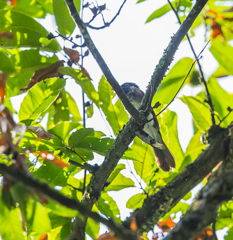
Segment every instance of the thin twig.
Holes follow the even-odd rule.
[[[105,24],[103,26],[99,27],[95,27],[91,25],[88,25],[88,27],[92,29],[97,30],[103,29],[110,26],[114,21],[118,15],[119,15],[123,7],[127,0],[124,0],[118,11],[111,21],[109,22],[105,22]]]
[[[77,47],[80,47],[81,49],[86,46],[85,43],[85,41],[83,44],[79,45],[78,44],[74,42],[70,39],[61,34],[57,31],[55,31],[58,35],[58,36],[62,37],[62,38],[67,40],[73,44]]]
[[[69,159],[69,161],[68,162],[73,165],[81,168],[82,169],[87,170],[92,173],[95,172],[95,168],[91,165],[87,163],[81,164]]]
[[[148,194],[143,187],[142,188],[141,182],[139,182],[137,178],[133,172],[131,167],[127,159],[128,168],[129,166],[129,171],[133,176],[139,185],[141,190],[145,193],[143,194],[146,194],[148,198],[148,195]]]
[[[79,157],[82,161],[86,163],[86,162],[76,151],[71,148],[67,146],[66,145],[66,149],[72,152]]]
[[[230,115],[233,110],[229,108],[229,110],[228,108],[229,112],[221,121],[220,119],[220,123],[217,125],[221,126],[219,125]]]
[[[216,125],[214,115],[215,117],[213,104],[212,102],[209,91],[207,85],[201,65],[197,55],[196,54],[196,53],[190,39],[188,35],[188,33],[186,33],[186,37],[189,43],[191,49],[197,62],[199,68],[200,76],[200,84],[201,82],[204,86],[206,94],[207,100],[207,102],[209,106],[211,115],[212,123],[214,125]],[[178,14],[177,10],[173,7],[170,1],[171,0],[167,0],[171,8],[175,14],[177,19],[180,25],[181,24],[182,24],[178,15]]]
[[[208,41],[197,57],[192,64],[186,76],[178,90],[173,98],[166,107],[159,112],[156,116],[160,115],[163,111],[165,111],[168,107],[174,100],[178,94],[184,84],[190,73],[192,69],[202,53],[205,49],[209,43],[209,41]]]

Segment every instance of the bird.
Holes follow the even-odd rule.
[[[154,139],[157,144],[156,145],[151,145],[153,149],[155,156],[156,161],[158,165],[163,171],[167,172],[172,169],[170,168],[174,168],[176,167],[175,160],[172,154],[164,142],[162,138],[162,136],[159,129],[159,124],[155,114],[152,108],[151,106],[151,110],[148,116],[148,122],[144,125],[143,132],[147,134],[153,139]],[[140,105],[142,99],[144,95],[144,93],[135,83],[129,82],[124,83],[120,86],[134,107],[138,109]]]

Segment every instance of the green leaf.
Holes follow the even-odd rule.
[[[213,102],[214,109],[219,115],[222,120],[229,112],[227,109],[229,106],[232,110],[233,108],[233,102],[231,98],[229,93],[224,90],[219,84],[215,78],[210,78],[207,84],[208,84],[208,89],[211,96],[212,104]],[[233,114],[230,114],[221,124],[222,127],[227,127],[233,120]]]
[[[37,119],[42,113],[43,112],[47,110],[48,108],[54,101],[57,97],[60,92],[65,85],[65,81],[64,79],[56,78],[52,78],[50,79],[46,79],[46,84],[42,81],[33,86],[28,92],[23,101],[21,104],[19,112],[19,119],[20,121],[33,120]]]
[[[186,149],[185,156],[190,156],[190,160],[193,161],[197,158],[202,151],[206,148],[206,145],[202,144],[201,139],[202,133],[203,135],[202,130],[201,132],[200,130],[196,132],[191,139]]]
[[[1,48],[0,49],[0,63],[1,61],[0,67],[0,71],[2,71],[4,73],[9,74],[15,71],[15,69],[14,65],[6,52]]]
[[[210,111],[208,106],[207,103],[204,103],[202,98],[198,96],[194,97],[183,96],[183,97],[179,98],[188,106],[193,118],[193,120],[198,128],[203,132],[209,129],[211,125],[211,120]]]
[[[56,127],[51,128],[49,131],[49,132],[54,134],[63,140],[67,139],[66,138],[72,130],[76,128],[80,125],[79,123],[67,122],[61,122],[63,123],[59,123],[54,126]]]
[[[125,169],[125,164],[118,164],[111,174],[108,179],[109,180],[107,181],[111,183],[116,177],[120,172],[121,170]]]
[[[66,97],[69,110],[69,111],[72,115],[72,119],[70,119],[74,122],[78,122],[82,120],[82,118],[79,111],[78,107],[76,103],[69,93],[67,91],[66,93]]]
[[[228,228],[227,235],[224,236],[224,239],[227,240],[232,240],[233,238],[233,228],[232,226],[229,230]]]
[[[36,169],[33,173],[35,176],[36,177],[42,179],[40,180],[46,181],[50,183],[54,186],[66,186],[68,177],[68,172],[63,169],[58,168],[58,167],[53,164],[49,162],[44,162],[44,163],[40,168]]]
[[[120,214],[120,212],[116,203],[113,199],[113,198],[109,196],[107,192],[102,192],[97,204],[96,205],[99,211],[107,217],[109,217],[113,219],[118,223],[121,223]]]
[[[67,5],[64,0],[55,0],[57,1],[53,1],[53,7],[55,19],[58,27],[58,31],[63,35],[66,36],[66,34],[72,35],[71,34],[73,33],[75,26],[74,20],[73,19],[70,15]]]
[[[77,216],[77,211],[64,206],[60,204],[53,200],[49,199],[49,202],[44,205],[44,207],[49,209],[52,210],[53,213],[59,216],[62,216],[68,218],[73,218]]]
[[[93,219],[89,218],[88,218],[85,231],[86,231],[86,232],[91,238],[95,239],[99,236],[100,224],[96,222]],[[92,211],[94,211],[98,213],[98,209],[97,209],[94,204]]]
[[[27,199],[28,195],[29,195],[29,191],[23,186],[19,184],[17,184],[13,185],[10,189],[10,192],[13,198],[17,203],[18,201],[19,206],[21,210],[24,215],[25,218],[27,214],[26,213],[26,203],[28,203],[24,200]]]
[[[165,143],[169,149],[172,153],[175,159],[176,165],[175,171],[177,171],[181,165],[184,159],[184,154],[180,144],[178,136],[177,123],[177,114],[167,109],[167,111],[163,113],[159,116],[158,120],[161,126],[160,128],[161,134]]]
[[[83,139],[77,144],[75,144],[76,149],[77,148],[80,148],[87,151],[95,152],[101,155],[105,156],[111,146],[114,141],[113,139],[104,137],[105,138],[100,138],[89,136],[87,136],[87,137]]]
[[[13,39],[11,40],[5,39],[1,37],[0,42],[3,48],[11,48],[16,46],[21,47],[29,47],[40,48],[40,50],[55,52],[60,49],[60,47],[55,39],[52,39],[50,43],[46,46],[42,45],[39,40],[41,37],[45,37],[48,33],[39,23],[32,18],[21,13],[11,10],[0,10],[0,31],[12,31],[13,35]]]
[[[11,97],[20,94],[24,93],[20,89],[25,87],[28,83],[33,74],[34,73],[30,71],[30,72],[23,73],[19,73],[12,75],[9,77],[8,78],[6,86],[6,97],[10,98]]]
[[[88,98],[95,103],[98,108],[99,106],[99,95],[96,91],[91,81],[82,71],[68,67],[62,67],[58,68],[58,70],[59,72],[65,75],[71,76],[76,82],[78,84],[82,87],[82,90],[86,93]]]
[[[157,91],[153,98],[152,102],[152,106],[153,106],[159,101],[162,105],[155,109],[157,113],[161,111],[168,103],[170,103],[173,98],[180,87],[186,76],[193,62],[194,61],[190,58],[184,58],[180,60],[179,60],[172,68],[159,86]],[[189,78],[185,80],[188,82]]]
[[[127,201],[126,206],[127,208],[135,210],[133,209],[136,209],[142,207],[144,200],[148,197],[145,194],[139,193],[135,195],[134,195]]]
[[[166,4],[152,13],[148,18],[146,21],[147,24],[149,22],[164,15],[171,10],[172,10],[169,4],[168,3]],[[189,8],[193,5],[187,0],[174,0],[176,1],[172,1],[171,3],[174,8],[177,9],[179,3],[179,7],[178,12],[182,12],[185,13],[187,12],[187,8]],[[183,9],[179,8],[182,6],[185,8]],[[142,1],[137,1],[140,2]]]
[[[74,147],[79,146],[79,145],[87,136],[91,135],[94,131],[94,129],[92,128],[82,128],[72,133],[68,141],[70,147]]]
[[[233,74],[233,68],[232,70],[233,61],[232,57],[233,53],[233,47],[226,42],[223,43],[223,42],[218,39],[214,39],[216,40],[212,41],[212,45],[209,49],[210,51],[221,66],[222,65],[232,76]]]
[[[120,131],[127,122],[129,118],[120,100],[118,100],[114,105],[113,102],[113,98],[115,97],[115,93],[113,92],[112,88],[105,78],[103,75],[100,81],[98,89],[101,104],[101,108],[103,111],[106,117],[108,122],[112,128],[115,135],[117,135],[119,131]]]
[[[134,187],[134,183],[131,179],[124,176],[120,173],[118,173],[118,174],[110,184],[110,185],[106,187],[105,191],[118,191],[122,189],[130,187]]]
[[[153,20],[162,16],[171,10],[171,8],[169,4],[168,3],[166,4],[152,13],[148,18],[146,21],[146,23],[147,23]],[[171,2],[173,3],[176,1]]]
[[[58,59],[56,55],[54,55],[51,57],[49,57],[49,58],[40,54],[39,50],[33,49],[29,49],[31,50],[27,50],[21,51],[13,55],[12,55],[11,59],[15,66],[19,69],[20,69],[21,73],[22,74],[26,72],[31,71],[33,72],[39,69],[47,67],[52,64],[59,60]]]
[[[7,239],[8,240],[16,240],[14,239],[21,240],[25,240],[24,232],[23,227],[20,210],[21,209],[17,208],[10,210],[4,205],[0,197],[0,229],[1,237],[3,240]]]
[[[137,174],[142,178],[144,182],[148,184],[148,183],[152,176],[154,172],[155,168],[157,168],[157,166],[155,162],[155,159],[153,151],[151,146],[143,142],[139,138],[135,137],[134,142],[131,148],[133,151],[132,153],[134,157],[130,159],[132,159],[133,160],[134,168]]]
[[[15,8],[15,10],[22,13],[27,15],[31,17],[38,18],[44,18],[47,13],[48,6],[47,7],[47,9],[45,9],[45,5],[46,5],[50,5],[50,9],[52,4],[50,0],[44,0],[45,4],[42,4],[42,0],[41,2],[37,0],[33,1],[34,2],[33,4],[31,0],[17,0],[17,8]],[[49,13],[52,13],[50,10]]]
[[[27,222],[30,226],[30,228],[34,231],[41,233],[49,232],[51,229],[51,224],[46,210],[41,203],[33,198],[29,198],[28,202],[27,203]]]

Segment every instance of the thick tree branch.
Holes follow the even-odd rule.
[[[10,179],[14,181],[21,182],[27,187],[34,189],[35,192],[44,194],[54,200],[67,207],[78,211],[84,216],[89,217],[96,221],[96,222],[100,222],[104,224],[110,228],[117,236],[125,240],[132,239],[130,240],[135,240],[137,239],[135,235],[130,233],[132,232],[126,229],[120,225],[116,223],[110,219],[106,219],[95,212],[93,212],[84,204],[79,202],[78,200],[69,198],[63,195],[56,190],[50,188],[48,184],[41,182],[37,180],[32,176],[24,172],[19,168],[14,167],[5,165],[0,163],[0,173]]]
[[[85,41],[85,45],[87,46],[101,69],[107,80],[113,88],[116,93],[124,105],[127,110],[130,114],[137,122],[141,123],[146,120],[145,119],[144,115],[138,112],[138,110],[132,105],[127,97],[124,93],[120,86],[113,75],[96,47],[93,42],[87,30],[87,24],[84,23],[81,19],[75,7],[73,0],[65,0],[68,7],[70,11],[70,13],[80,30],[82,34]]]
[[[204,86],[206,94],[208,104],[209,104],[211,116],[213,126],[214,124],[215,126],[214,109],[213,104],[211,99],[210,94],[208,89],[206,80],[205,79],[204,74],[202,70],[202,67],[199,60],[198,56],[197,56],[193,46],[189,37],[188,33],[186,33],[186,37],[187,39],[194,56],[196,60],[198,65],[199,71],[201,77],[200,78],[200,84],[201,82]],[[175,14],[177,19],[180,25],[181,24],[182,24],[178,15],[178,11],[175,9],[174,8],[171,3],[170,0],[167,0],[171,8]]]
[[[159,220],[162,217],[168,212],[195,186],[222,160],[225,158],[228,147],[229,142],[228,129],[218,129],[219,133],[215,135],[212,141],[205,151],[203,151],[197,159],[192,163],[184,168],[184,170],[169,183],[161,189],[156,193],[145,200],[143,206],[139,209],[135,210],[131,217],[126,220],[123,225],[129,228],[132,216],[136,218],[138,229],[139,227],[139,232],[149,231]]]
[[[165,239],[168,240],[190,239],[192,237],[204,228],[211,224],[211,223],[215,224],[216,220],[217,212],[220,205],[224,202],[232,199],[233,195],[233,126],[231,123],[229,130],[230,141],[226,148],[228,153],[226,157],[223,162],[217,170],[210,176],[209,181],[206,185],[200,192],[197,197],[195,201],[192,205],[190,209]],[[215,227],[214,230],[214,235],[215,233]]]
[[[196,3],[193,8],[176,33],[172,38],[168,46],[164,51],[164,53],[157,66],[156,67],[154,72],[151,78],[151,80],[148,86],[145,94],[142,101],[140,109],[144,110],[148,109],[149,104],[151,104],[151,100],[155,93],[163,78],[164,77],[167,70],[173,59],[175,53],[178,48],[178,47],[182,40],[183,39],[193,23],[203,8],[208,1],[209,0],[198,0],[200,1],[196,1]]]
[[[193,204],[192,204],[191,208],[180,221],[171,231],[168,236],[163,239],[165,240],[177,240],[190,239],[205,227],[211,224],[215,220],[218,209],[223,202],[228,201],[232,199],[233,193],[233,171],[230,171],[223,176],[218,178],[211,182],[206,185],[200,192],[197,198]]]

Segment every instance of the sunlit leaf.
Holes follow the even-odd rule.
[[[51,128],[49,131],[49,132],[54,134],[64,140],[66,139],[66,138],[73,129],[78,127],[79,125],[79,123],[67,122],[61,122],[63,123],[59,123],[54,126],[56,127]]]
[[[129,178],[128,178],[124,176],[120,173],[119,173],[110,184],[110,185],[105,188],[105,191],[118,191],[125,188],[134,187],[134,181]]]
[[[99,211],[103,214],[108,217],[110,217],[115,220],[115,221],[119,223],[121,222],[120,217],[120,212],[116,203],[113,199],[113,198],[109,196],[107,192],[102,192],[102,193],[98,201],[98,205],[97,203],[96,205]]]
[[[184,96],[180,98],[187,106],[188,106],[191,113],[194,121],[196,125],[200,130],[204,131],[210,128],[211,124],[211,121],[210,110],[207,104],[208,103],[204,103],[202,98],[198,97],[199,96],[193,97]]]
[[[194,61],[190,58],[184,58],[180,60],[172,67],[172,68],[159,86],[157,91],[153,98],[152,105],[153,106],[159,101],[162,105],[155,109],[156,113],[160,112],[164,107],[166,105],[171,102],[172,98],[173,99],[181,85],[185,78],[193,62]],[[189,80],[189,76],[186,80],[188,82]]]
[[[5,48],[9,48],[17,46],[20,47],[32,47],[39,48],[43,50],[55,52],[60,49],[60,47],[55,39],[52,39],[50,43],[46,46],[43,46],[39,41],[41,37],[45,37],[48,33],[43,26],[38,23],[37,21],[30,17],[18,12],[11,10],[0,10],[0,31],[6,31],[11,30],[13,33],[13,38],[11,41],[9,40],[0,39],[1,47]]]
[[[96,91],[91,81],[90,80],[82,71],[74,69],[70,67],[61,67],[57,70],[62,74],[70,76],[75,79],[76,83],[80,85],[81,86],[83,91],[87,94],[88,98],[92,101],[98,106],[99,106],[99,95]]]
[[[70,16],[68,8],[64,0],[55,0],[57,1],[53,1],[53,6],[54,14],[58,28],[58,30],[62,35],[66,36],[66,34],[67,34],[71,35],[74,30],[75,26],[75,24],[73,18]]]
[[[45,84],[43,81],[37,84],[31,88],[28,92],[26,96],[21,104],[19,112],[19,117],[20,121],[33,120],[37,119],[42,113],[44,111],[52,104],[62,89],[65,85],[65,80],[63,79],[57,78],[53,78],[51,79],[47,79]]]
[[[214,109],[219,115],[222,120],[229,112],[227,109],[229,106],[232,110],[233,108],[233,102],[231,98],[229,93],[224,90],[219,84],[215,78],[210,78],[208,82],[208,89],[210,93],[212,102],[214,107]],[[221,125],[223,127],[227,127],[233,120],[233,116],[232,114],[228,116]]]
[[[119,99],[116,103],[113,103],[115,95],[115,94],[111,88],[110,84],[107,81],[103,75],[100,81],[98,89],[101,104],[101,108],[105,114],[106,117],[108,122],[112,128],[113,131],[116,136],[123,127],[125,123],[126,124],[129,118],[122,104]]]
[[[136,209],[142,207],[144,200],[148,197],[145,194],[139,193],[135,195],[134,195],[130,198],[129,199],[126,204],[126,207],[130,209]]]

